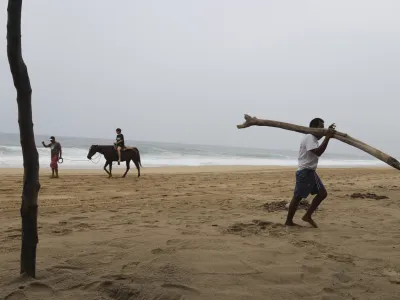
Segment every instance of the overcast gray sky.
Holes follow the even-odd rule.
[[[314,116],[322,117],[327,123],[336,122],[339,129],[387,152],[400,153],[398,141],[400,85],[400,0],[340,0],[325,1],[289,0],[157,0],[84,0],[24,0],[23,5],[23,53],[32,83],[35,133],[74,136],[115,137],[115,127],[121,127],[129,140],[163,141],[274,148],[297,149],[301,135],[271,128],[254,128],[239,130],[234,126],[242,122],[244,112],[258,117],[307,125]],[[6,55],[6,1],[1,1],[0,60],[0,132],[18,132],[16,94],[13,86]],[[336,142],[335,149],[348,149]]]

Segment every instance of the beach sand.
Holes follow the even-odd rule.
[[[400,299],[400,173],[392,169],[320,169],[319,173],[327,188],[329,196],[314,216],[319,228],[315,229],[300,221],[305,209],[298,210],[294,220],[304,226],[299,228],[287,228],[283,225],[286,214],[283,205],[269,204],[291,199],[294,185],[294,168],[214,167],[142,169],[142,177],[136,179],[136,170],[132,168],[126,179],[119,178],[124,168],[120,166],[114,173],[115,178],[109,179],[102,170],[60,171],[61,179],[49,180],[49,170],[41,170],[41,189],[39,197],[39,240],[37,256],[37,280],[19,278],[20,230],[21,170],[0,170],[0,299],[14,300],[21,299],[116,299],[120,300],[137,299],[177,300],[182,299],[247,299]],[[352,198],[352,193],[374,193],[387,199]]]

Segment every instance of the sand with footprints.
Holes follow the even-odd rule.
[[[313,229],[300,221],[305,205],[294,217],[303,227],[289,229],[282,225],[286,214],[284,201],[290,200],[294,184],[294,168],[204,167],[189,168],[144,169],[139,180],[132,171],[126,179],[108,179],[102,171],[61,171],[61,179],[53,180],[48,179],[48,170],[42,170],[39,213],[39,241],[37,257],[37,279],[19,278],[21,170],[5,170],[1,173],[0,200],[0,299],[14,300],[25,299],[72,299],[76,300],[113,299],[123,300],[134,299],[174,300],[183,299],[229,300],[250,299],[398,299],[400,285],[400,172],[390,169],[321,169],[319,173],[328,189],[329,196],[314,216],[320,228]],[[116,177],[123,169],[114,171]]]

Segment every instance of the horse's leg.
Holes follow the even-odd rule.
[[[110,176],[108,177],[111,177],[110,173],[107,169],[107,167],[109,163],[107,160],[104,166],[104,168],[105,172]]]
[[[109,177],[112,177],[112,161],[110,161],[109,164]]]
[[[124,178],[128,172],[130,168],[130,160],[126,160],[126,170],[122,177]]]
[[[138,171],[138,177],[140,177],[140,166],[138,161],[137,160],[133,160],[134,163]]]

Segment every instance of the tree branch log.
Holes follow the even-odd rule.
[[[32,112],[31,97],[32,91],[27,68],[22,57],[21,40],[21,22],[22,0],[8,0],[7,44],[7,52],[10,69],[17,94],[18,114],[18,119],[20,131],[20,141],[22,149],[24,170],[21,209],[20,211],[22,220],[22,235],[21,256],[20,273],[25,274],[31,277],[35,277],[36,269],[36,250],[38,241],[37,226],[38,198],[38,194],[40,189],[39,176],[39,158],[35,142],[32,118]]]
[[[246,122],[236,127],[239,129],[247,128],[253,126],[265,126],[279,128],[286,130],[297,132],[305,134],[317,134],[325,136],[327,132],[327,129],[323,129],[313,128],[282,122],[270,120],[260,119],[250,116],[246,114],[244,117]],[[396,169],[400,170],[400,164],[398,160],[367,144],[352,137],[347,134],[336,131],[333,137],[347,144],[357,148],[369,154],[391,166]]]

